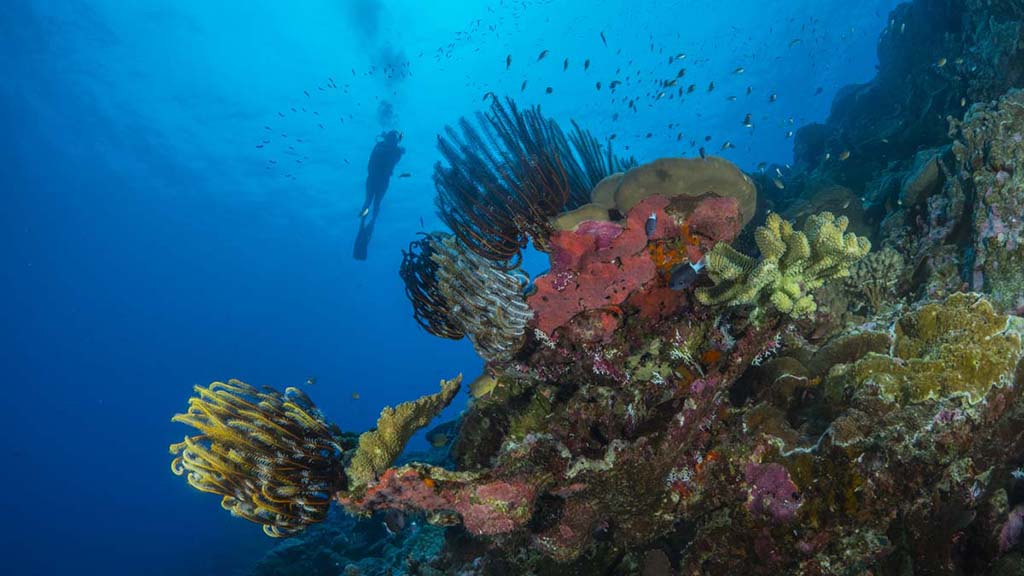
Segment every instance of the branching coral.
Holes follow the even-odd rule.
[[[760,260],[744,255],[725,243],[719,243],[707,255],[708,274],[716,285],[697,289],[696,296],[702,304],[757,305],[759,313],[763,313],[765,305],[769,303],[779,312],[794,317],[805,317],[817,310],[812,292],[831,279],[848,276],[852,265],[869,252],[871,243],[865,238],[846,232],[848,221],[843,217],[837,218],[829,212],[823,212],[808,218],[803,231],[794,231],[792,224],[784,220],[776,213],[768,214],[765,225],[758,228],[755,234],[755,240],[761,252]]]
[[[616,159],[609,151],[606,161],[595,139],[577,126],[570,142],[555,121],[542,116],[537,106],[521,112],[509,98],[505,106],[495,97],[490,112],[477,114],[480,131],[465,119],[460,120],[461,135],[452,127],[446,128],[446,136],[438,138],[438,147],[447,164],[435,164],[434,180],[438,193],[436,202],[441,219],[469,249],[486,259],[502,263],[508,269],[516,267],[521,259],[521,250],[530,238],[542,245],[551,232],[550,219],[566,208],[585,202],[591,188],[604,176],[617,169],[630,166],[633,161]]]
[[[507,360],[518,350],[523,340],[527,323],[533,317],[523,295],[524,277],[501,270],[500,266],[471,252],[453,236],[441,233],[433,233],[413,243],[405,254],[400,273],[406,285],[406,293],[413,306],[415,319],[430,333],[452,339],[460,339],[465,335],[469,337],[478,353],[487,360]]]
[[[450,403],[461,387],[461,375],[451,380],[442,381],[440,392],[414,401],[403,403],[393,408],[387,407],[381,413],[375,430],[364,433],[359,437],[358,447],[346,470],[352,486],[357,488],[372,483],[393,463],[413,434],[419,429],[425,426]]]
[[[170,467],[176,475],[187,475],[188,483],[198,490],[221,495],[223,508],[237,515],[262,525],[266,534],[276,537],[287,536],[325,518],[333,493],[346,486],[346,476],[342,468],[343,439],[339,429],[328,424],[310,399],[297,388],[287,388],[284,394],[269,388],[259,389],[236,380],[227,383],[215,382],[207,387],[195,386],[197,396],[190,398],[188,412],[173,416],[172,421],[195,427],[200,433],[170,446],[170,452],[175,456]]]
[[[852,267],[850,275],[847,279],[847,288],[851,293],[863,296],[873,312],[879,312],[887,301],[893,296],[896,287],[904,268],[904,260],[901,254],[890,247],[879,251],[869,253]]]

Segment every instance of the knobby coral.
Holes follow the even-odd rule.
[[[739,252],[727,244],[719,243],[707,255],[707,270],[715,286],[698,288],[695,294],[698,300],[705,305],[755,305],[757,314],[763,315],[767,304],[784,314],[796,318],[812,314],[817,308],[812,292],[829,280],[849,276],[850,267],[870,251],[870,242],[865,238],[845,231],[849,223],[845,217],[836,218],[832,213],[823,212],[808,218],[803,231],[795,231],[791,223],[782,219],[777,213],[768,214],[765,225],[757,229],[754,237],[762,256],[757,260]]]
[[[297,388],[287,388],[283,394],[270,388],[259,389],[236,380],[195,387],[196,396],[190,398],[188,412],[173,416],[172,421],[195,427],[200,433],[170,446],[170,453],[175,455],[170,468],[177,475],[187,475],[188,483],[198,490],[222,495],[222,507],[233,514],[263,525],[264,533],[274,537],[287,536],[325,518],[333,493],[347,485],[341,457],[346,447],[339,429],[328,424],[310,399]]]

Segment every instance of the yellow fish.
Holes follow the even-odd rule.
[[[481,398],[486,396],[493,392],[497,384],[498,380],[492,376],[486,373],[484,373],[473,381],[469,386],[470,395],[474,398]]]

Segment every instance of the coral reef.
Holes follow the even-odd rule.
[[[233,514],[263,525],[264,532],[273,537],[288,536],[324,519],[334,492],[347,486],[347,478],[341,466],[341,454],[346,448],[346,442],[339,430],[329,425],[307,396],[295,388],[288,388],[283,394],[271,389],[260,390],[236,380],[227,383],[215,382],[207,387],[195,386],[196,397],[190,398],[188,412],[173,416],[172,421],[195,427],[201,434],[185,437],[184,441],[170,446],[170,452],[175,455],[170,468],[177,475],[186,475],[189,484],[198,490],[222,495],[221,506]]]
[[[846,232],[848,221],[845,217],[836,218],[832,213],[824,212],[809,218],[804,231],[794,231],[792,225],[776,213],[768,214],[765,225],[756,229],[755,238],[761,253],[761,259],[756,261],[724,243],[718,244],[707,256],[708,273],[716,285],[698,289],[695,294],[698,300],[705,305],[757,305],[756,313],[765,313],[764,306],[769,303],[781,313],[795,317],[807,316],[817,310],[812,292],[829,280],[848,276],[852,265],[869,252],[871,243],[865,238]]]
[[[174,447],[174,469],[275,534],[293,533],[326,516],[325,492],[353,516],[375,520],[330,519],[273,552],[276,563],[349,573],[391,570],[411,574],[758,574],[1014,574],[1024,569],[1024,288],[1019,164],[1024,157],[1024,94],[1006,89],[1024,77],[1020,0],[916,0],[897,6],[879,43],[879,73],[872,82],[840,91],[826,124],[803,127],[796,136],[793,168],[774,167],[751,179],[726,161],[663,159],[636,168],[614,159],[581,129],[567,138],[535,110],[496,105],[480,120],[483,136],[464,122],[462,140],[450,130],[441,147],[449,166],[438,168],[439,207],[454,236],[430,234],[407,251],[402,273],[419,324],[442,337],[471,336],[488,364],[463,415],[432,433],[434,453],[399,455],[410,434],[450,401],[456,387],[389,412],[360,441],[331,427],[305,397],[230,385],[202,390],[184,420],[203,434]],[[515,264],[527,237],[539,243],[551,263],[524,302]],[[765,225],[744,232],[759,202]],[[390,534],[365,535],[383,521]],[[402,537],[401,525],[428,523]],[[297,449],[307,473],[291,464]]]

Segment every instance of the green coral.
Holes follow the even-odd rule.
[[[755,230],[755,240],[761,252],[760,261],[741,253],[725,243],[719,243],[706,255],[707,270],[715,286],[698,288],[695,295],[704,305],[756,305],[758,315],[763,314],[767,303],[783,314],[796,318],[810,315],[818,309],[811,293],[829,280],[849,276],[851,266],[868,253],[871,246],[867,239],[845,231],[849,223],[846,217],[835,217],[831,212],[823,212],[808,218],[803,231],[795,231],[791,223],[784,220],[776,213],[769,214],[764,225]]]
[[[975,295],[959,293],[951,296],[944,302],[928,304],[900,318],[893,327],[894,339],[890,354],[869,353],[854,363],[835,367],[829,375],[826,385],[833,395],[868,385],[876,386],[881,397],[891,402],[906,404],[951,397],[964,397],[969,404],[979,403],[992,388],[1011,384],[1015,369],[1022,356],[1021,331],[1014,317],[998,314],[988,300]]]
[[[368,485],[389,467],[399,455],[411,436],[419,429],[425,426],[450,403],[460,388],[461,375],[451,380],[441,381],[441,392],[400,404],[394,408],[386,407],[382,411],[377,423],[377,429],[360,434],[357,448],[346,470],[350,483],[350,489]]]

